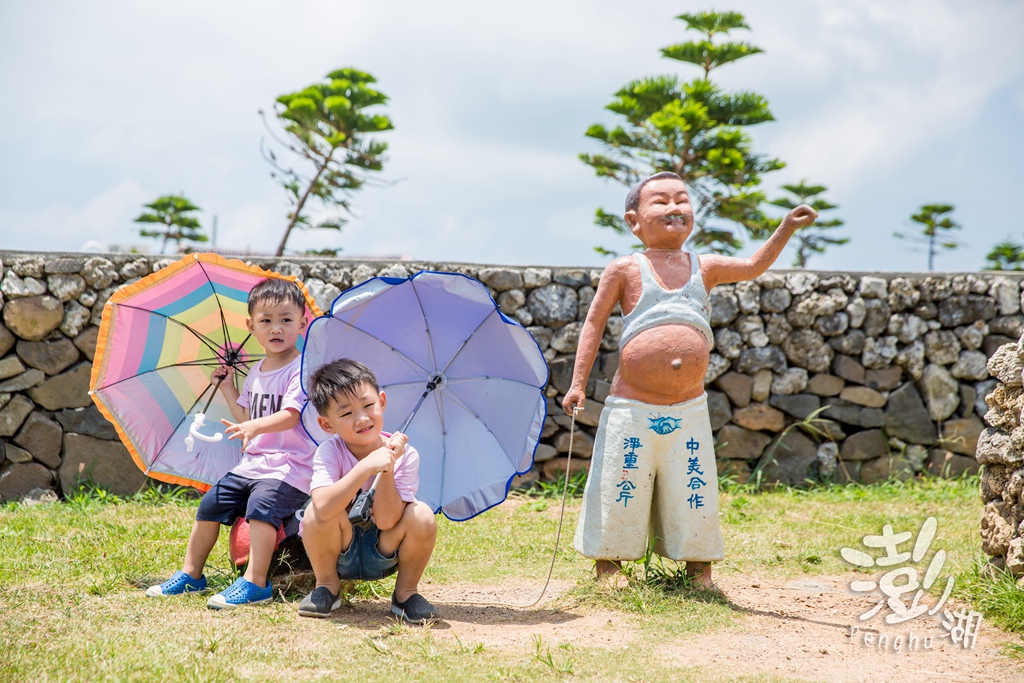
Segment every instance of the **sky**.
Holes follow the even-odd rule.
[[[928,256],[893,237],[922,203],[953,203],[962,247],[936,256],[936,271],[978,271],[992,245],[1007,238],[1024,243],[1018,200],[1024,183],[1024,4],[1016,0],[800,0],[666,1],[574,0],[492,3],[475,0],[292,0],[206,1],[38,0],[0,5],[0,249],[72,250],[138,246],[158,250],[159,243],[139,237],[134,218],[158,195],[183,192],[202,209],[199,218],[208,228],[216,216],[218,249],[271,253],[280,239],[289,211],[284,190],[274,183],[259,148],[270,141],[258,111],[272,111],[275,97],[318,81],[333,69],[351,65],[375,75],[396,129],[381,136],[389,145],[385,187],[367,187],[354,196],[352,218],[341,234],[316,230],[293,236],[290,251],[340,246],[343,255],[506,264],[600,266],[608,262],[593,246],[628,252],[632,241],[593,225],[595,208],[619,212],[627,188],[598,178],[577,156],[601,150],[583,134],[592,123],[617,123],[606,107],[616,91],[632,79],[663,74],[697,77],[698,68],[660,57],[659,48],[695,37],[675,15],[708,9],[741,11],[753,30],[734,34],[765,51],[713,72],[724,89],[757,91],[767,98],[776,120],[750,128],[755,151],[783,159],[787,168],[765,176],[763,188],[773,198],[781,185],[803,179],[829,187],[824,197],[835,203],[850,244],[809,260],[809,268],[828,270],[924,271]],[[775,267],[788,267],[793,250],[785,251]]]

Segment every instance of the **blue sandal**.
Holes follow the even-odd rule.
[[[267,602],[273,598],[273,590],[269,580],[266,587],[260,587],[240,576],[233,584],[223,591],[211,597],[207,602],[208,607],[214,609],[233,609],[242,606]]]
[[[179,570],[168,580],[162,584],[151,586],[146,590],[147,597],[160,597],[180,595],[191,592],[200,593],[208,591],[206,576],[196,579],[183,571]]]

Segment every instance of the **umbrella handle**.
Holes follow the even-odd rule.
[[[217,433],[211,436],[205,435],[198,431],[205,423],[205,413],[200,412],[196,414],[193,423],[189,429],[189,434],[184,440],[187,448],[187,452],[192,452],[196,438],[207,442],[220,442],[223,438],[223,433]]]
[[[378,472],[373,481],[369,490],[360,492],[357,497],[350,510],[348,516],[349,522],[355,525],[360,525],[368,523],[370,519],[370,514],[373,505],[376,487],[382,474]]]
[[[218,433],[211,437],[202,434],[198,430],[204,426],[205,422],[205,414],[216,395],[218,389],[227,376],[218,379],[212,386],[212,391],[209,398],[201,411],[195,415],[194,421],[189,430],[189,435],[185,437],[184,441],[186,445],[187,452],[192,452],[197,438],[204,441],[211,442],[218,442],[222,440],[223,435]]]
[[[220,386],[226,377],[226,375],[218,379],[212,386],[212,391],[209,398],[203,408],[199,415],[205,415],[209,408]],[[198,424],[201,428],[202,423]]]

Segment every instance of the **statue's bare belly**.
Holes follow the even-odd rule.
[[[610,390],[611,395],[659,405],[671,405],[697,398],[704,393],[704,379],[709,363],[710,345],[705,335],[692,326],[684,324],[665,324],[644,330],[629,340],[624,348],[620,349],[619,365]]]

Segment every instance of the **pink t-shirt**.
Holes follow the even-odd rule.
[[[334,436],[318,446],[313,458],[313,474],[310,486],[311,490],[334,484],[349,472],[358,461],[339,436]],[[407,444],[404,454],[396,459],[394,470],[395,485],[401,500],[411,503],[416,501],[415,495],[419,484],[418,470],[419,466],[419,456],[415,448]],[[368,490],[372,484],[374,477],[370,476],[362,486],[362,490]],[[386,439],[390,434],[382,432]]]
[[[261,434],[251,440],[240,463],[231,470],[234,474],[252,479],[273,479],[282,481],[309,494],[313,455],[316,446],[299,423],[290,430]],[[265,417],[286,408],[300,413],[306,400],[302,390],[300,373],[301,356],[297,356],[290,364],[270,372],[262,372],[262,361],[251,369],[245,381],[237,403],[247,410],[251,419]]]

